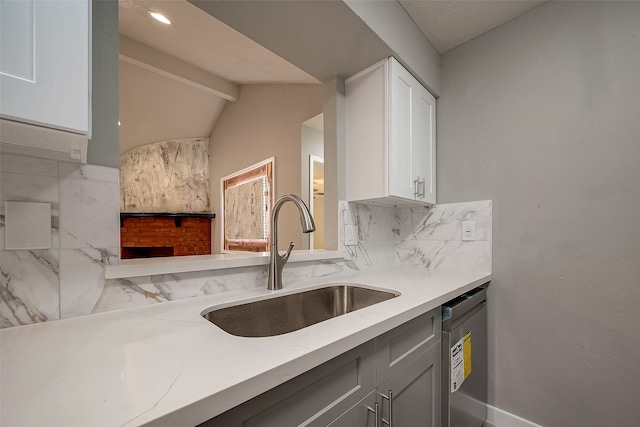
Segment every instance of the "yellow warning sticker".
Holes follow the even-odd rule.
[[[466,378],[471,374],[472,368],[471,332],[469,332],[453,345],[450,350],[451,382],[451,392],[453,393],[459,389]]]
[[[471,336],[471,332],[468,332],[463,338],[463,342],[464,374],[465,379],[471,374],[472,368],[472,355]]]

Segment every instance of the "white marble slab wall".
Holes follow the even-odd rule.
[[[8,154],[2,154],[0,161],[0,293],[0,327],[6,327],[41,322],[84,313],[79,303],[104,286],[104,265],[117,261],[119,222],[118,199],[118,169],[75,164]],[[27,250],[4,250],[4,201],[42,202],[51,204],[51,227],[52,243],[50,249]]]
[[[395,246],[399,243],[401,224],[396,208],[385,206],[345,202],[341,201],[339,205],[339,240],[341,249],[348,254],[349,260],[345,262],[348,267],[357,270],[394,265],[399,263],[399,258],[395,251]],[[358,226],[358,243],[354,245],[344,245],[344,238],[345,226]]]
[[[346,266],[353,269],[362,269],[394,265],[422,266],[426,268],[436,268],[481,271],[491,271],[491,222],[492,209],[491,200],[483,201],[441,204],[430,207],[406,207],[400,208],[345,202],[339,202],[339,240],[341,248],[349,254],[350,259],[345,261]],[[461,221],[476,221],[476,241],[461,241]],[[346,224],[358,226],[359,241],[357,245],[348,246],[344,245],[344,232]]]
[[[60,289],[61,293],[60,308],[60,317],[64,318],[88,314],[102,292],[105,285],[105,266],[119,264],[119,200],[118,169],[87,165],[81,167],[68,163],[59,163],[60,177]]]

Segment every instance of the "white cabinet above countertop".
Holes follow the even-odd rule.
[[[91,5],[89,0],[24,0],[24,1],[0,1],[0,37],[2,41],[0,52],[0,136],[4,151],[14,152],[69,161],[86,161],[86,143],[90,135],[90,91]]]
[[[436,100],[394,57],[382,61],[346,80],[346,197],[348,201],[370,201],[389,205],[436,204],[436,137],[435,126]]]

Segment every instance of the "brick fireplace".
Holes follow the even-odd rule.
[[[216,216],[211,214],[132,213],[121,213],[121,227],[120,231],[121,253],[121,259],[142,258],[169,256],[202,255],[211,253],[211,219]]]

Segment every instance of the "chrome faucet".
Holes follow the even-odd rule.
[[[282,289],[282,271],[284,266],[288,260],[294,245],[292,241],[285,255],[281,256],[278,251],[277,238],[278,234],[277,229],[277,224],[278,214],[281,207],[285,202],[290,201],[294,203],[298,209],[303,233],[310,233],[315,231],[315,225],[311,214],[305,203],[297,195],[289,194],[281,197],[277,200],[273,208],[271,218],[271,246],[269,267],[268,290],[277,290]]]

